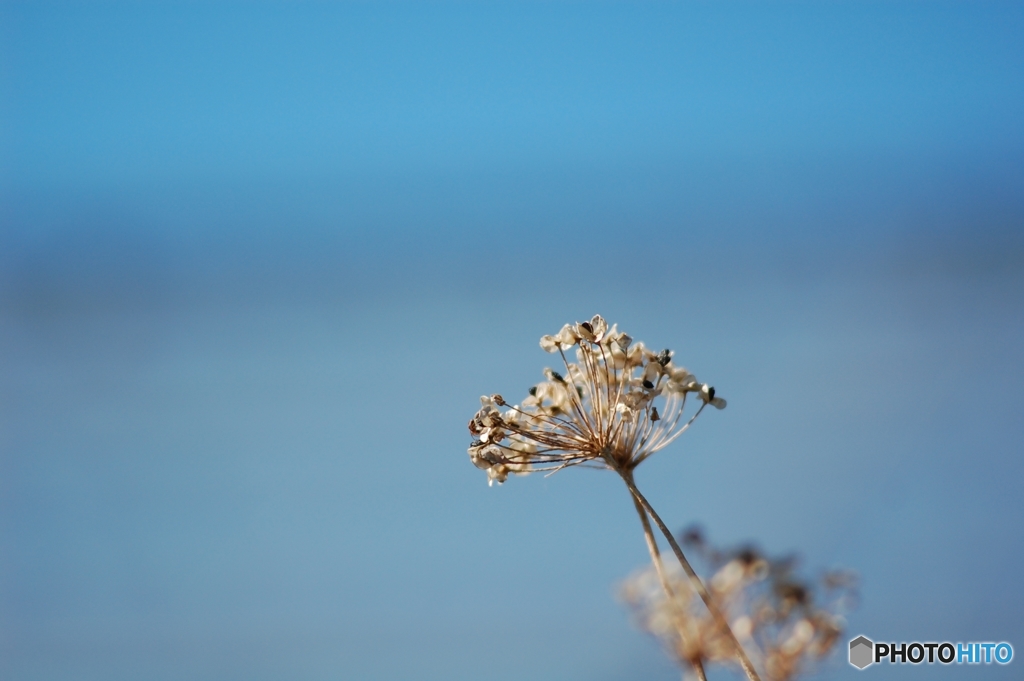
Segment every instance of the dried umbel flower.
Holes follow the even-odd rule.
[[[549,353],[559,353],[564,370],[544,369],[545,380],[529,390],[529,395],[519,404],[510,406],[499,394],[481,397],[481,407],[468,424],[473,440],[468,450],[472,463],[487,472],[489,484],[504,482],[510,473],[526,473],[539,470],[554,471],[577,465],[602,467],[616,472],[630,490],[652,560],[666,593],[670,594],[651,520],[665,538],[694,589],[707,608],[725,656],[733,655],[751,681],[759,681],[759,676],[707,590],[686,559],[670,530],[636,487],[633,470],[648,457],[668,445],[688,429],[708,404],[722,410],[727,404],[710,385],[698,382],[687,370],[674,364],[671,350],[653,352],[597,315],[590,320],[564,326],[558,334],[541,338],[540,346]],[[684,418],[688,403],[697,405],[689,419]],[[575,362],[570,362],[565,353],[575,353]]]
[[[588,464],[629,472],[654,453],[668,445],[684,432],[708,404],[722,410],[727,404],[710,385],[699,383],[687,369],[674,365],[672,351],[653,352],[597,315],[592,320],[564,326],[557,335],[540,338],[541,348],[561,356],[564,372],[545,368],[545,380],[529,390],[529,395],[519,404],[508,406],[500,395],[481,396],[481,407],[468,424],[474,439],[468,450],[472,463],[487,472],[489,483],[505,481],[509,473],[525,473],[535,470],[556,470],[573,465]],[[683,420],[689,397],[699,405],[691,417]],[[575,350],[575,362],[570,362],[565,353]]]
[[[730,618],[733,630],[760,663],[766,677],[772,681],[792,681],[802,674],[809,673],[828,655],[843,633],[842,612],[850,606],[855,597],[856,578],[848,571],[831,571],[822,576],[818,589],[795,574],[795,559],[770,559],[751,547],[725,552],[710,547],[698,532],[687,532],[682,542],[699,553],[714,573],[708,582],[715,605]],[[717,623],[695,598],[690,581],[680,570],[665,566],[662,571],[663,585],[656,570],[647,569],[632,576],[622,585],[621,596],[630,607],[638,626],[656,636],[679,664],[703,678],[705,665],[732,661],[730,646]]]

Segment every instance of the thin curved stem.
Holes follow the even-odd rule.
[[[632,495],[633,501],[644,531],[645,540],[659,581],[668,600],[681,640],[684,635],[684,625],[676,610],[677,605],[674,592],[668,581],[661,558],[661,555],[648,518],[648,514],[635,495]],[[699,681],[708,681],[701,660],[698,658],[690,661]]]
[[[732,630],[724,616],[714,603],[709,592],[686,558],[671,532],[647,500],[637,488],[630,473],[624,473],[620,471],[620,475],[635,498],[658,527],[667,540],[679,562],[688,576],[694,588],[702,598],[712,617],[735,646],[737,657],[740,664],[750,681],[760,681],[760,678]]]
[[[674,593],[667,579],[659,550],[645,509],[637,498],[633,496],[634,505],[640,519],[644,533],[645,539],[652,561],[654,567],[660,583],[663,589],[670,600],[674,598]]]

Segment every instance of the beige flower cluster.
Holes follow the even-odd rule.
[[[855,596],[855,579],[851,573],[842,571],[826,573],[819,584],[820,598],[816,601],[814,589],[794,574],[795,559],[770,560],[751,548],[728,552],[718,551],[707,545],[698,531],[690,530],[684,538],[684,544],[697,550],[714,571],[708,583],[712,599],[732,623],[732,630],[767,678],[773,681],[789,681],[814,670],[816,663],[826,657],[842,635],[843,622],[840,612],[851,606]],[[668,593],[653,568],[649,568],[634,575],[623,584],[620,594],[632,611],[638,626],[656,636],[679,664],[703,679],[705,664],[734,661],[733,646],[726,633],[713,619],[693,591],[690,581],[677,566],[666,566]]]
[[[487,472],[489,484],[505,482],[509,473],[525,473],[535,470],[556,470],[572,465],[591,464],[627,473],[649,456],[672,442],[691,425],[707,404],[722,410],[727,404],[711,386],[699,382],[684,368],[674,365],[672,351],[653,352],[597,315],[590,320],[564,326],[558,334],[541,338],[540,345],[546,352],[560,354],[565,372],[544,369],[545,380],[532,388],[521,404],[508,405],[500,395],[481,396],[481,408],[469,422],[469,430],[474,439],[468,450],[472,463]],[[699,405],[690,419],[683,420],[688,398],[691,394]],[[575,350],[575,362],[570,362],[566,354]]]

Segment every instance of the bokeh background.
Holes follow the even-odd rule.
[[[0,14],[0,678],[13,680],[260,679],[514,680],[679,678],[655,643],[633,628],[614,591],[647,557],[628,495],[610,474],[578,469],[490,488],[468,461],[466,423],[484,392],[520,399],[552,360],[536,344],[541,335],[598,312],[715,385],[730,402],[640,469],[638,484],[677,528],[697,521],[721,544],[755,541],[772,554],[800,552],[808,573],[840,564],[860,571],[862,598],[848,631],[878,640],[1010,641],[1024,654],[1024,463],[1024,9],[1020,3],[281,4],[6,3]],[[1008,666],[943,668],[949,678],[1017,679],[1023,659]],[[842,645],[823,677],[853,678]],[[905,677],[909,670],[876,667],[862,673],[878,679]]]

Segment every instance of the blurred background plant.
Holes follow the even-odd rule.
[[[752,545],[730,550],[718,549],[708,542],[700,529],[692,526],[681,535],[681,544],[697,556],[707,571],[706,583],[718,608],[728,616],[732,629],[767,681],[790,681],[817,671],[843,636],[846,614],[857,602],[857,576],[849,570],[827,570],[815,581],[797,574],[797,557],[770,558]],[[676,564],[665,565],[667,590],[652,567],[641,569],[621,584],[620,596],[629,609],[637,626],[657,638],[675,662],[698,678],[704,680],[708,664],[735,664],[732,645],[694,592],[691,582]]]

